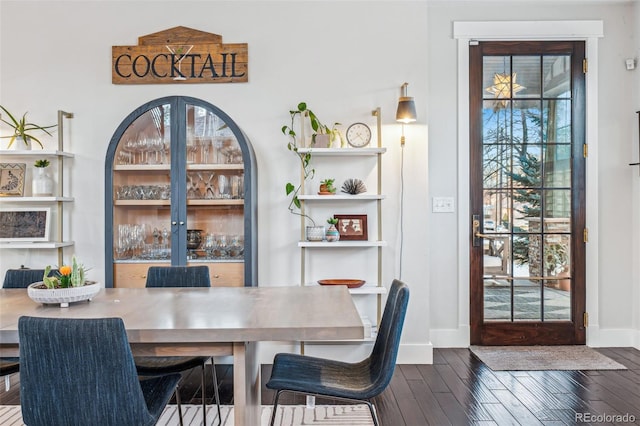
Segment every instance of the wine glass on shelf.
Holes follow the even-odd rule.
[[[199,186],[200,181],[194,179],[193,174],[188,174],[188,178],[189,182],[188,181],[187,199],[197,199],[202,198],[202,194],[200,193]]]

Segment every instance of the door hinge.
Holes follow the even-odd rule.
[[[583,72],[585,75],[588,71],[588,62],[586,58],[584,59],[583,60]]]
[[[589,317],[587,312],[584,312],[583,315],[583,327],[588,327],[588,321]]]
[[[588,157],[588,146],[585,142],[585,144],[583,144],[583,157],[586,158]]]
[[[584,228],[583,233],[583,242],[586,243],[588,242],[588,228]]]

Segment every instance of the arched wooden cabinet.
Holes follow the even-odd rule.
[[[144,287],[148,267],[156,265],[186,265],[205,264],[210,267],[213,286],[257,286],[257,209],[256,190],[257,174],[255,156],[250,142],[233,120],[216,106],[196,98],[172,96],[154,100],[140,107],[127,116],[114,133],[108,148],[105,169],[105,218],[106,287]]]

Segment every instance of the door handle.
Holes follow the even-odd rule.
[[[486,234],[480,232],[480,215],[473,215],[472,218],[473,247],[480,247],[482,244],[482,239],[495,239],[497,236]]]

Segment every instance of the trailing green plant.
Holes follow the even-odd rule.
[[[50,165],[50,161],[46,159],[39,159],[41,160],[36,160],[34,164],[34,167],[39,168],[45,168],[49,166]]]
[[[303,172],[303,179],[297,186],[290,182],[286,183],[285,188],[287,196],[292,196],[288,208],[290,212],[304,217],[308,219],[315,225],[315,221],[309,215],[301,213],[301,203],[299,197],[303,182],[312,178],[315,174],[315,170],[311,164],[312,155],[310,151],[302,152],[298,151],[300,147],[294,127],[295,121],[298,116],[301,122],[306,117],[309,119],[311,127],[314,132],[314,137],[320,129],[325,129],[328,127],[323,125],[312,110],[308,109],[306,102],[300,102],[297,106],[297,110],[289,110],[291,122],[290,125],[285,125],[280,129],[284,135],[289,136],[289,141],[286,148],[296,154],[299,159]]]
[[[36,130],[39,130],[44,132],[50,136],[52,135],[47,129],[56,127],[58,125],[41,126],[33,123],[27,122],[27,111],[18,121],[4,106],[0,105],[0,109],[9,117],[10,121],[8,121],[2,118],[0,120],[12,128],[14,132],[12,135],[7,136],[3,136],[0,138],[10,138],[8,146],[10,148],[17,137],[21,137],[26,146],[30,140],[32,140],[39,144],[41,148],[45,148],[38,138],[34,136],[32,132]]]

